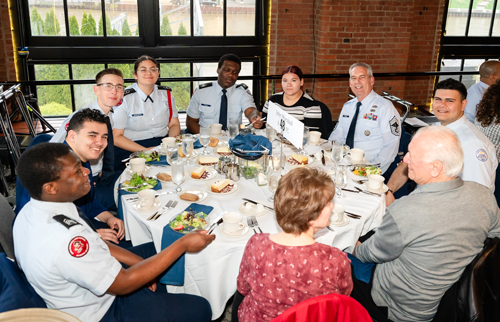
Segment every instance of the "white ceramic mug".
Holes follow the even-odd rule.
[[[310,138],[310,143],[319,143],[321,136],[321,132],[317,131],[311,131],[309,132]]]
[[[130,167],[131,171],[134,173],[142,174],[145,170],[146,164],[146,162],[144,158],[132,158],[127,164],[126,162],[126,167]]]
[[[351,163],[361,162],[363,160],[364,154],[364,150],[356,148],[352,148],[354,149],[350,149],[349,153],[351,161]]]
[[[139,202],[139,206],[142,208],[150,208],[154,206],[155,201],[156,193],[154,190],[150,189],[145,189],[138,192]]]
[[[332,210],[332,214],[330,218],[330,221],[333,223],[341,223],[345,221],[345,208],[344,206],[339,204],[335,204],[333,209]]]
[[[384,180],[386,179],[382,176],[373,174],[368,176],[369,182],[368,180],[368,185],[371,189],[379,191],[380,190],[383,188]]]
[[[224,222],[223,228],[226,233],[231,234],[236,234],[238,233],[245,228],[245,226],[242,222],[242,215],[236,212],[227,212],[227,213],[223,215],[223,224]]]
[[[210,126],[212,136],[213,135],[220,135],[222,130],[222,124],[211,124]]]

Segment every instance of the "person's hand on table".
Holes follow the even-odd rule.
[[[202,250],[206,247],[215,239],[215,235],[208,235],[208,230],[201,230],[197,231],[194,231],[182,237],[178,240],[182,241],[185,246],[187,252],[198,252]]]
[[[103,240],[106,240],[114,243],[118,245],[119,241],[116,230],[110,229],[97,229],[97,232]]]
[[[124,237],[125,232],[124,225],[123,221],[120,219],[114,216],[110,216],[107,220],[106,223],[110,228],[116,231],[117,231],[117,238],[121,241]]]

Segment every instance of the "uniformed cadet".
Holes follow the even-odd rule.
[[[464,166],[463,171],[460,176],[464,181],[473,181],[481,184],[489,188],[494,192],[495,186],[496,171],[498,164],[495,147],[487,137],[477,128],[473,124],[469,122],[464,114],[464,110],[467,104],[467,91],[465,86],[461,83],[453,79],[449,78],[438,83],[435,92],[433,102],[433,110],[435,115],[443,126],[445,126],[455,131],[461,143],[464,154]],[[387,195],[387,206],[394,201],[393,193],[399,189],[408,179],[408,165],[403,162],[393,173],[388,183],[389,191]]]
[[[224,131],[231,120],[242,124],[242,112],[251,121],[258,120],[252,125],[256,128],[261,128],[264,123],[260,121],[260,114],[257,110],[253,99],[248,88],[245,84],[236,84],[241,67],[241,61],[235,54],[226,54],[219,59],[217,71],[218,80],[213,82],[203,84],[198,87],[193,94],[187,112],[186,126],[189,132],[195,134],[200,133],[200,126],[208,127],[212,124],[219,123],[223,125]]]
[[[157,289],[153,280],[185,252],[199,252],[214,240],[214,235],[207,235],[205,231],[192,233],[184,236],[154,257],[143,259],[156,253],[152,243],[141,245],[128,251],[102,240],[72,201],[87,194],[90,189],[89,170],[83,167],[79,159],[67,145],[58,143],[41,143],[26,151],[20,158],[17,170],[20,179],[33,198],[17,216],[13,229],[16,257],[20,267],[35,290],[44,300],[49,308],[63,311],[85,321],[211,321],[211,311],[209,303],[201,297],[184,294],[168,294],[164,286]]]
[[[160,72],[160,64],[153,58],[145,55],[138,58],[134,65],[134,78],[138,81],[126,89],[124,94],[123,103],[114,110],[113,117],[114,124],[113,133],[116,148],[115,149],[115,170],[123,170],[125,166],[120,160],[128,157],[130,153],[153,148],[161,144],[161,140],[167,136],[175,136],[180,134],[180,125],[175,100],[169,87],[156,85]]]
[[[468,89],[467,94],[467,105],[464,112],[468,120],[473,124],[475,120],[477,110],[477,106],[480,102],[484,94],[490,85],[494,84],[500,77],[500,61],[487,61],[482,63],[479,69],[480,79],[479,77],[479,82],[473,85]]]
[[[386,100],[372,90],[375,81],[371,67],[364,63],[354,63],[349,70],[350,78],[349,83],[352,91],[356,97],[345,104],[340,114],[338,122],[335,128],[329,137],[329,141],[336,141],[343,142],[351,148],[358,148],[364,150],[367,161],[371,164],[380,164],[380,167],[384,173],[394,160],[398,152],[401,129],[400,117],[398,112],[390,101]]]

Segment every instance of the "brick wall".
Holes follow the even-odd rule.
[[[364,62],[371,65],[375,73],[431,71],[436,69],[444,4],[445,0],[432,2],[421,0],[402,0],[386,1],[364,0],[341,1],[321,0],[303,2],[292,0],[273,0],[272,5],[270,64],[270,73],[278,74],[279,69],[289,64],[295,64],[302,68],[305,73],[328,74],[347,73],[350,65],[356,62]],[[376,92],[386,91],[420,105],[429,104],[434,78],[421,78],[408,79],[402,78],[376,78],[375,87]],[[325,79],[306,80],[306,89],[311,90],[315,98],[322,101],[330,107],[334,119],[336,119],[349,94],[348,79],[331,80]],[[304,43],[305,48],[290,52],[289,43]],[[293,21],[301,21],[299,26]]]
[[[0,80],[9,81],[16,81],[16,75],[14,63],[14,58],[9,13],[7,0],[0,0],[0,46],[3,48],[0,51]]]

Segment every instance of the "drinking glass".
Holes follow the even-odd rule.
[[[342,198],[346,196],[342,193],[342,189],[347,185],[348,176],[347,178],[347,171],[346,166],[340,165],[339,165],[336,170],[334,177],[334,184],[336,188],[336,194],[337,198]]]
[[[344,153],[343,155],[344,146],[343,144],[339,142],[333,141],[332,144],[332,161],[333,161],[335,165],[332,169],[334,170],[338,167],[336,166],[339,165],[343,159]]]
[[[184,134],[182,141],[182,151],[183,153],[186,157],[186,164],[188,165],[192,164],[191,163],[190,157],[193,151],[193,138],[192,134]]]
[[[233,139],[239,134],[239,126],[238,122],[231,122],[228,124],[228,128],[229,136],[232,140]]]
[[[269,166],[268,170],[267,179],[268,183],[268,187],[272,194],[268,199],[269,201],[274,202],[274,195],[277,189],[279,181],[281,177],[281,169],[275,169]]]
[[[177,192],[183,191],[182,190],[180,186],[184,181],[185,177],[184,172],[184,165],[182,161],[182,160],[177,159],[179,160],[174,161],[171,163],[172,177],[172,182],[178,186],[175,190]]]
[[[207,146],[210,142],[210,128],[208,127],[202,127],[204,126],[200,127],[200,139],[199,137],[200,142],[204,148],[201,154],[205,155],[209,154],[209,151],[207,150]]]
[[[176,143],[169,143],[167,146],[167,160],[168,164],[171,164],[179,158],[178,147]]]
[[[266,136],[270,142],[272,144],[274,143],[272,142],[276,139],[277,135],[277,131],[268,124],[266,127]],[[273,149],[275,148],[273,145]]]
[[[303,145],[301,151],[299,153],[302,155],[307,155],[306,150],[305,152],[305,147],[308,145],[310,136],[309,135],[309,128],[304,126],[303,139]]]

